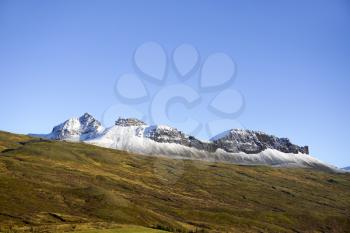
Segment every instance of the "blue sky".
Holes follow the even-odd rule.
[[[322,160],[340,166],[350,165],[350,158],[347,147],[350,139],[350,111],[349,107],[350,91],[350,3],[346,0],[291,0],[191,1],[106,1],[89,0],[35,1],[0,0],[0,100],[1,106],[0,129],[18,133],[49,132],[53,126],[70,117],[89,112],[101,120],[107,109],[116,104],[123,102],[114,92],[115,81],[124,73],[135,73],[133,57],[136,48],[146,42],[154,41],[162,45],[169,58],[176,47],[184,43],[192,44],[198,51],[202,61],[212,53],[222,52],[232,57],[237,69],[234,82],[228,87],[240,91],[244,97],[244,108],[235,117],[246,128],[265,131],[272,134],[289,137],[295,143],[309,145],[312,155]],[[210,120],[203,106],[189,112],[182,105],[177,105],[171,110],[179,122],[189,113],[203,121]],[[187,84],[192,87],[199,76],[195,72]],[[148,88],[154,92],[167,85],[158,86],[150,84]],[[146,111],[143,107],[135,106],[140,111]]]

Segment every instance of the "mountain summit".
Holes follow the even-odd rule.
[[[49,139],[56,140],[79,141],[85,140],[96,137],[100,133],[104,131],[104,129],[99,121],[94,118],[93,116],[86,112],[85,114],[78,118],[71,118],[60,124],[54,127],[51,133],[46,135],[34,134],[30,135],[35,136],[43,137]]]
[[[224,132],[212,138],[207,142],[202,141],[175,128],[163,125],[148,125],[143,121],[133,118],[120,118],[116,121],[114,126],[105,129],[94,117],[87,113],[78,118],[72,118],[59,125],[54,127],[51,133],[46,135],[32,135],[54,140],[59,140],[78,141],[103,147],[116,149],[148,155],[169,157],[180,159],[188,159],[235,163],[235,164],[254,165],[264,165],[290,167],[308,167],[332,169],[334,168],[308,155],[310,149],[306,146],[299,146],[291,143],[289,139],[285,138],[281,138],[261,132],[241,129],[232,129]]]

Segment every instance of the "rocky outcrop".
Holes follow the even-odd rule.
[[[145,122],[142,121],[135,118],[118,118],[118,119],[115,123],[115,125],[126,127],[129,126],[142,126],[146,125]]]
[[[224,133],[213,138],[212,141],[217,147],[229,152],[235,153],[240,152],[244,152],[248,154],[255,154],[267,149],[274,149],[286,153],[290,153],[299,154],[297,153],[309,154],[308,146],[299,146],[292,144],[288,138],[279,138],[262,132],[256,131],[236,129],[232,129]]]

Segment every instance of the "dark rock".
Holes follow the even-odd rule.
[[[135,118],[118,118],[118,119],[115,123],[115,125],[126,127],[129,126],[141,126],[146,125],[145,122],[142,121]]]

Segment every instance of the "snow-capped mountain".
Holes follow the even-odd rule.
[[[325,169],[336,169],[332,166],[324,163],[308,155],[309,150],[307,146],[298,146],[291,143],[289,139],[285,138],[280,138],[260,132],[240,129],[233,129],[222,133],[212,138],[209,142],[205,142],[184,133],[175,128],[163,125],[148,125],[144,122],[140,120],[131,118],[120,118],[116,121],[114,126],[104,129],[99,122],[87,113],[79,118],[72,118],[53,128],[52,133],[45,135],[33,135],[54,140],[61,140],[78,141],[103,147],[110,148],[148,155],[170,157],[180,159],[189,159],[210,161],[225,162],[248,165],[266,165],[288,167],[309,167]]]
[[[87,113],[84,114],[84,115],[78,118],[71,118],[61,124],[55,126],[50,134],[43,135],[37,134],[31,134],[31,136],[36,136],[43,137],[49,139],[56,140],[79,141],[81,141],[96,137],[100,133],[104,131],[104,129],[99,121],[97,121],[94,117]]]
[[[350,166],[346,167],[342,168],[342,169],[350,172]]]

